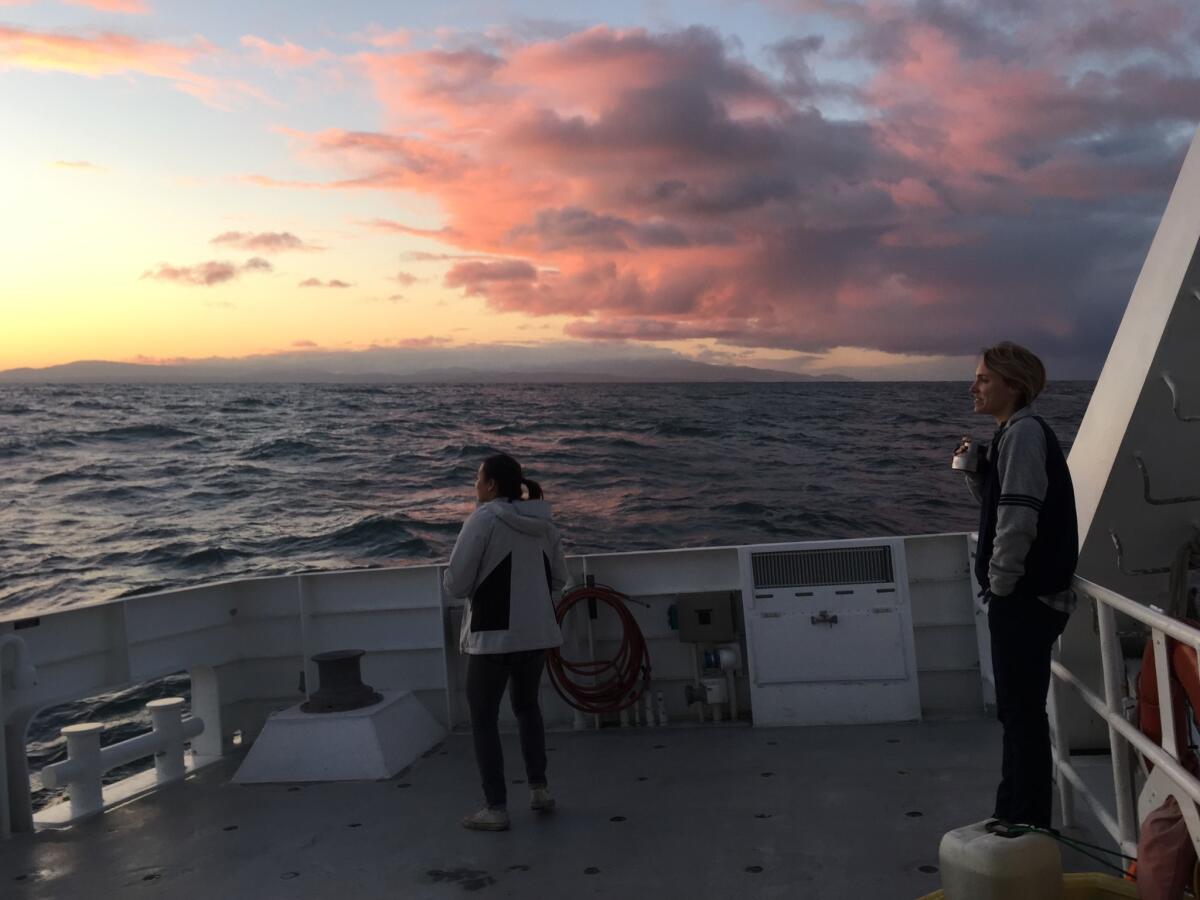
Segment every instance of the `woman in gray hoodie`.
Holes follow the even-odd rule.
[[[518,461],[500,453],[485,459],[478,469],[475,485],[478,507],[465,522],[453,549],[443,583],[450,597],[467,599],[460,637],[460,651],[468,655],[467,693],[476,757],[483,784],[486,805],[461,821],[466,829],[498,831],[509,829],[502,749],[498,727],[499,705],[509,683],[510,701],[519,726],[520,743],[531,793],[530,808],[538,812],[553,811],[555,803],[547,788],[544,726],[539,703],[539,687],[548,649],[562,645],[562,636],[555,614],[555,601],[568,579],[560,535],[538,483],[524,477]],[[529,499],[522,499],[523,487]]]

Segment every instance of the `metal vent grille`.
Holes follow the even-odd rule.
[[[889,583],[894,581],[890,546],[877,546],[752,553],[754,588],[762,588]]]

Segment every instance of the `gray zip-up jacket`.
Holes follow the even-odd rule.
[[[460,651],[469,654],[494,654],[561,646],[562,636],[553,607],[568,578],[560,533],[550,517],[550,506],[545,500],[517,501],[497,499],[479,505],[463,525],[444,574],[444,588],[451,597],[468,599],[460,635]]]
[[[1006,596],[1012,593],[1025,572],[1026,558],[1037,534],[1039,508],[1047,493],[1046,438],[1041,426],[1033,417],[1036,413],[1031,405],[1015,412],[988,448],[988,463],[997,468],[1002,492],[996,515],[996,529],[988,575],[991,590],[994,595]],[[1069,613],[1075,605],[1075,593],[1069,589],[1056,594],[1040,597],[1044,604]],[[966,472],[968,488],[977,502],[982,502],[983,474]]]

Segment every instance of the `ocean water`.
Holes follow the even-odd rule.
[[[397,564],[446,558],[473,502],[474,469],[492,451],[512,452],[543,485],[571,553],[972,530],[978,513],[948,460],[960,435],[989,438],[995,424],[971,413],[964,383],[440,385],[170,385],[0,386],[0,615],[32,614],[126,595],[242,575]],[[110,741],[142,728],[138,710],[149,694],[178,688],[177,684],[122,691],[46,713],[30,727],[35,767],[62,754],[56,730],[72,717],[91,713],[118,720]],[[1054,384],[1037,405],[1067,448],[1073,440],[1094,384]]]

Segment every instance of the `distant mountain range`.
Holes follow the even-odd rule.
[[[156,365],[102,361],[81,361],[41,368],[17,368],[0,371],[0,384],[67,383],[529,383],[680,382],[792,382],[856,380],[842,375],[811,375],[745,366],[714,365],[679,357],[627,359],[582,359],[573,363],[560,360],[548,365],[505,363],[486,367],[450,366],[420,368],[414,366],[366,368],[359,366],[315,365],[311,359],[300,361],[293,355],[284,358],[254,357],[243,360],[197,360],[178,364]]]

